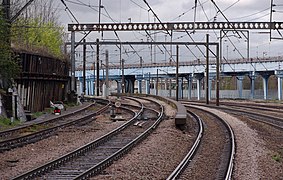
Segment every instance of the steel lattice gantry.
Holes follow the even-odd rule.
[[[174,23],[111,23],[89,24],[68,24],[68,30],[71,31],[134,31],[157,30],[170,30],[168,31],[174,30],[210,30],[224,30],[222,29],[229,30],[239,30],[243,29],[260,30],[266,29],[271,30],[278,30],[283,29],[283,22],[176,22]]]
[[[68,30],[72,32],[71,35],[71,58],[72,64],[71,68],[72,80],[72,90],[74,90],[74,86],[75,76],[74,74],[75,70],[75,62],[74,64],[75,56],[75,48],[82,40],[76,44],[75,40],[75,32],[82,31],[89,31],[83,39],[92,31],[149,31],[157,31],[164,30],[172,34],[173,31],[180,31],[184,30],[188,31],[201,30],[236,30],[234,31],[241,30],[273,30],[277,31],[281,34],[279,30],[283,29],[283,22],[176,22],[172,23],[168,22],[169,23],[104,23],[92,24],[88,23],[82,24],[68,24]],[[217,105],[219,105],[219,48],[217,43],[217,52],[216,54],[218,67],[217,70]],[[207,57],[208,57],[209,45],[211,45],[207,35],[207,43],[200,43],[207,47]],[[96,44],[98,48],[100,44],[104,43],[97,40]],[[97,59],[99,59],[99,54],[97,54]],[[208,58],[207,59],[207,65],[208,63]],[[194,42],[193,44],[198,44]],[[207,72],[208,75],[208,69]],[[99,74],[96,75],[99,76]]]

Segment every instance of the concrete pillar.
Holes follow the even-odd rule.
[[[164,90],[167,91],[169,89],[167,87],[168,83],[168,79],[166,77],[164,80]]]
[[[283,74],[283,70],[276,70],[275,73],[276,77],[277,75],[278,89],[278,100],[282,100],[282,82]]]
[[[195,74],[194,76],[196,80],[197,78],[197,97],[199,101],[201,98],[201,80],[203,79],[204,75],[202,74]]]
[[[95,94],[95,87],[94,80],[95,79],[91,80],[91,90],[93,97]]]
[[[271,75],[262,75],[263,80],[263,84],[264,96],[264,100],[267,100],[268,96],[268,80],[270,76]]]
[[[148,79],[145,81],[146,85],[146,94],[150,94],[150,80]]]
[[[167,92],[168,88],[167,87],[168,81],[166,77],[164,80],[164,93],[165,91],[164,96],[166,96],[167,98],[168,94]]]
[[[80,91],[79,89],[79,94],[80,96],[83,92],[83,82],[82,81],[78,81],[80,82],[79,85]]]
[[[86,90],[88,95],[90,95],[91,91],[90,93],[90,82],[89,78],[86,82],[86,87],[87,85],[86,89],[87,88]]]
[[[129,79],[128,82],[128,93],[134,93],[134,85],[133,81]]]
[[[201,98],[201,79],[197,79],[197,99],[200,100]]]
[[[209,88],[208,86],[209,90],[208,93],[209,91],[208,98],[210,101],[211,99],[211,94],[212,84],[212,80],[213,80],[210,76],[209,79],[209,83],[208,84]]]
[[[156,79],[154,82],[155,95],[158,95],[158,81]]]
[[[278,77],[277,76],[278,84],[278,100],[282,100],[282,76]]]
[[[188,82],[188,100],[192,99],[191,98],[192,82],[192,76],[190,73],[187,77],[186,75],[186,78]]]
[[[142,94],[142,80],[140,78],[138,81],[138,93]]]
[[[178,85],[179,87],[178,92],[179,90],[178,95],[178,99],[182,98],[183,87],[182,89],[183,82],[182,79],[178,79]]]
[[[254,99],[255,84],[255,81],[256,77],[255,72],[252,72],[250,76],[249,75],[251,83],[251,87],[250,98],[253,99]]]
[[[122,81],[120,80],[115,81],[117,82],[117,93],[120,94],[122,89]]]
[[[237,76],[237,86],[239,97],[240,98],[244,97],[242,96],[243,88],[243,82],[244,76]]]
[[[170,77],[169,82],[169,97],[172,97],[172,79]]]
[[[216,73],[209,73],[209,77],[208,88],[209,89],[208,94],[208,99],[211,100],[212,85],[212,81],[216,78]]]

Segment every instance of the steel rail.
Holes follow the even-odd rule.
[[[143,105],[142,105],[140,110],[138,113],[134,112],[134,117],[127,122],[112,131],[93,141],[69,153],[58,158],[59,159],[54,160],[34,169],[27,172],[12,179],[15,179],[13,180],[31,179],[54,169],[73,159],[82,155],[85,153],[90,151],[101,144],[107,141],[112,137],[132,124],[135,120],[143,111]]]
[[[235,142],[235,138],[234,133],[230,125],[223,119],[217,115],[209,111],[202,109],[203,108],[187,105],[184,106],[192,108],[197,109],[204,112],[209,114],[218,119],[221,121],[228,131],[229,132],[230,146],[230,155],[227,167],[225,174],[225,180],[230,180],[232,176],[233,169],[233,165],[235,152],[235,147],[236,149]]]
[[[200,144],[203,134],[203,123],[201,119],[195,114],[194,113],[187,110],[187,112],[191,114],[197,121],[199,126],[198,133],[198,134],[193,145],[190,150],[184,158],[171,174],[167,177],[167,180],[173,180],[177,179],[187,166],[196,152]]]
[[[53,127],[42,130],[18,137],[1,141],[0,142],[0,152],[2,152],[14,148],[23,146],[27,144],[33,143],[48,137],[58,130],[75,124],[79,122],[89,120],[87,119],[92,119],[99,114],[105,111],[109,106],[110,102],[106,104],[106,105],[95,112],[78,119],[73,120],[62,124],[57,125]],[[90,107],[94,105],[92,104],[86,108],[81,109],[69,114],[63,117],[69,117]],[[54,118],[50,121],[46,120],[46,121],[38,123],[35,123],[35,125],[50,123],[54,121]],[[20,130],[22,128],[17,128],[16,131]],[[30,127],[32,126],[26,126],[28,127],[23,127],[25,128]],[[12,133],[13,131],[9,132]],[[62,118],[62,117],[63,116],[59,117]]]
[[[95,175],[101,171],[103,169],[111,164],[111,163],[119,158],[125,154],[129,151],[136,145],[142,141],[144,139],[159,125],[162,120],[164,113],[164,108],[161,104],[157,103],[158,104],[161,106],[161,110],[155,123],[148,128],[145,132],[141,134],[132,141],[118,151],[114,154],[90,169],[76,177],[75,179],[77,180],[81,180],[90,178],[91,176]]]
[[[200,106],[208,107],[210,108],[221,109],[225,111],[231,111],[245,114],[250,117],[254,117],[250,119],[252,120],[257,121],[268,125],[281,130],[283,129],[283,119],[273,116],[260,113],[253,112],[240,109],[238,109],[220,106],[217,107],[204,105],[205,104],[191,103],[191,102],[188,104],[194,104]],[[261,118],[265,118],[264,120]],[[269,122],[272,121],[273,119],[273,122]]]
[[[74,115],[75,114],[79,113],[95,105],[95,103],[93,103],[83,108],[76,110],[73,112],[67,114],[63,114],[57,117],[55,117],[41,121],[42,122],[36,122],[29,124],[22,125],[9,129],[2,131],[0,131],[0,137],[8,136],[10,134],[23,129],[26,128],[28,128],[35,125],[41,125],[58,121],[60,119],[66,118]]]

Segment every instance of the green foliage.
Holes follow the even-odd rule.
[[[0,117],[0,129],[3,130],[14,127],[20,124],[22,123],[18,120],[14,120],[12,123],[11,120],[8,118]]]
[[[64,28],[59,26],[54,22],[48,21],[50,22],[43,22],[38,18],[39,19],[18,20],[12,27],[12,41],[16,46],[23,47],[30,49],[30,47],[34,48],[41,53],[47,53],[59,58],[63,56],[62,47],[64,43],[63,38],[64,34],[63,29]]]

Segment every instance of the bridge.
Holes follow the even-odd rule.
[[[166,96],[176,97],[177,93],[178,98],[186,98],[190,99],[195,97],[199,100],[203,97],[204,93],[202,90],[203,85],[202,82],[205,76],[206,66],[205,61],[191,61],[189,62],[180,62],[178,68],[176,68],[176,63],[137,64],[132,64],[124,65],[124,68],[115,66],[109,66],[108,74],[108,78],[110,82],[110,91],[132,93],[136,92],[149,94],[151,93]],[[283,71],[281,66],[283,62],[283,57],[274,57],[270,58],[242,59],[237,59],[226,62],[222,62],[220,66],[220,77],[226,77],[237,76],[237,95],[233,98],[244,98],[255,99],[255,79],[260,76],[263,80],[263,96],[258,96],[257,98],[267,99],[269,98],[281,100],[282,98],[282,85]],[[86,70],[86,94],[94,96],[97,71],[92,68]],[[212,82],[216,80],[216,62],[210,61],[209,66],[209,81],[208,85],[209,93],[209,99],[216,97],[213,92]],[[278,84],[277,97],[271,96],[268,95],[268,81],[271,75],[276,75]],[[75,75],[78,80],[77,86],[78,86],[79,93],[83,92],[83,70],[79,68],[76,71]],[[107,70],[104,66],[99,72],[100,87],[103,89],[103,83],[106,79]],[[244,95],[243,86],[243,80],[246,76],[250,78],[250,88],[248,95]],[[220,90],[220,98],[226,98],[223,94],[224,90]],[[192,83],[196,83],[196,90],[192,89]],[[100,95],[105,93],[105,87],[108,90],[105,86]],[[176,84],[180,87],[176,93],[176,90]],[[178,85],[176,82],[177,72],[178,74]]]
[[[192,89],[192,83],[197,81],[197,98],[201,99],[201,81],[205,76],[205,90],[206,100],[211,99],[212,95],[212,80],[216,81],[216,104],[219,105],[219,88],[220,76],[236,76],[238,80],[238,90],[239,98],[243,98],[243,90],[242,86],[244,77],[249,76],[251,80],[250,98],[254,98],[255,94],[254,81],[255,77],[260,76],[263,78],[263,99],[268,99],[268,80],[270,76],[275,74],[278,78],[278,99],[281,100],[282,96],[282,82],[280,67],[281,58],[275,58],[270,60],[264,59],[260,60],[258,59],[254,60],[249,57],[249,30],[270,30],[270,41],[272,38],[271,31],[275,31],[279,33],[283,26],[283,22],[199,22],[139,23],[129,23],[110,23],[76,24],[68,24],[68,30],[71,31],[71,41],[67,45],[71,45],[71,90],[75,90],[75,75],[79,80],[83,75],[83,93],[88,87],[88,94],[92,91],[94,95],[94,83],[96,86],[96,95],[99,95],[100,83],[104,76],[101,76],[105,70],[99,69],[99,51],[101,45],[149,45],[176,45],[176,58],[179,59],[178,50],[180,45],[198,45],[206,47],[206,63],[200,62],[179,63],[177,59],[175,64],[161,64],[143,65],[121,66],[118,68],[112,68],[106,73],[108,78],[117,82],[117,91],[133,93],[135,89],[135,84],[137,84],[138,93],[142,93],[145,86],[145,93],[151,93],[150,87],[152,87],[151,79],[155,78],[155,94],[158,94],[160,84],[163,79],[169,79],[169,96],[172,96],[172,80],[175,88],[175,95],[177,100],[184,95],[184,81],[187,85],[187,95],[190,100]],[[110,31],[114,32],[119,31],[166,31],[171,37],[173,32],[184,31],[188,33],[188,30],[220,30],[220,42],[216,43],[209,40],[209,34],[206,34],[206,42],[159,42],[155,41],[147,42],[139,42],[117,41],[111,42],[96,40],[96,42],[86,42],[85,38],[91,31],[105,32]],[[221,63],[222,59],[222,41],[229,31],[241,31],[247,42],[247,61]],[[85,72],[80,74],[75,69],[75,48],[82,44],[84,50],[87,45],[96,45],[96,70],[86,72],[89,76],[88,84],[86,88],[86,76]],[[81,31],[90,31],[78,42],[75,41],[75,33]],[[109,85],[106,79],[105,90],[103,94],[108,94]],[[209,60],[210,53],[214,55],[215,59],[214,63]],[[214,46],[216,50],[209,49]],[[91,82],[91,73],[93,76]]]

